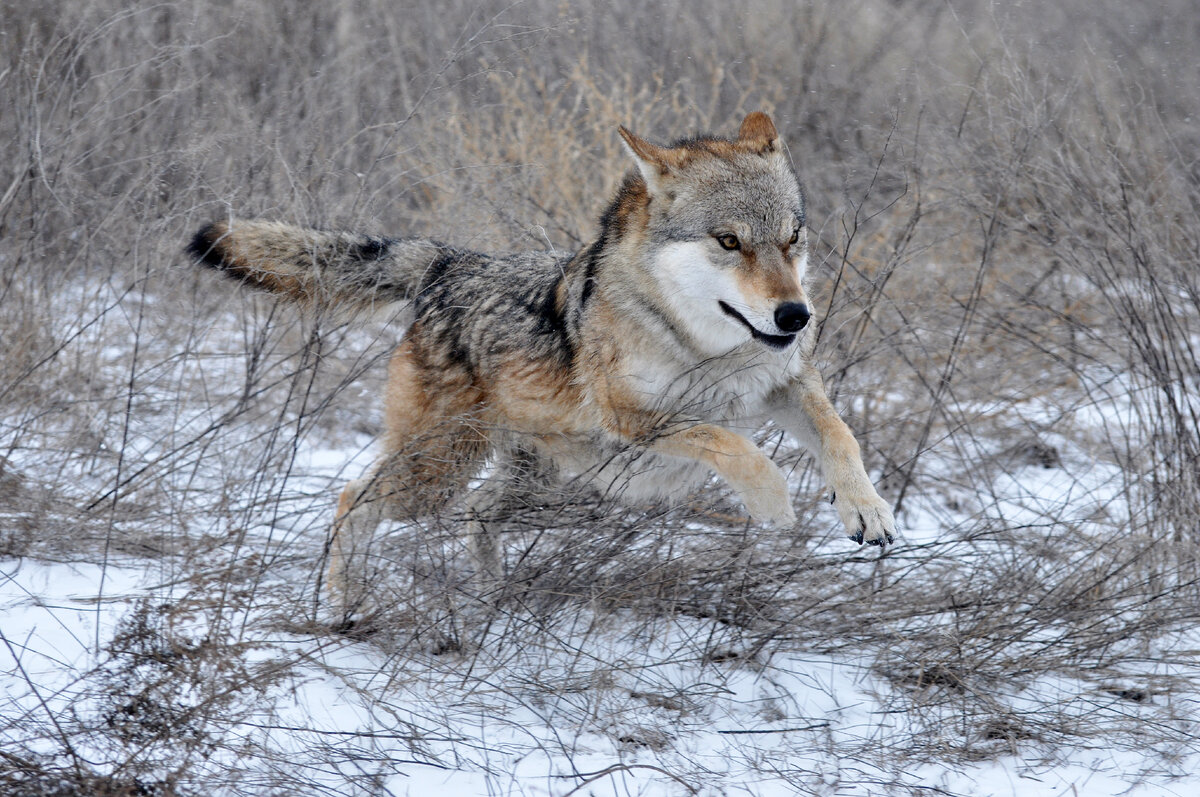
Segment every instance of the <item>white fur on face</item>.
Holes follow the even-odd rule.
[[[727,351],[751,338],[750,333],[721,312],[718,301],[724,301],[732,306],[745,304],[731,271],[718,267],[709,260],[706,243],[697,241],[671,243],[660,251],[655,261],[655,275],[661,287],[664,298],[678,321],[703,350],[716,353]]]
[[[682,326],[703,351],[720,354],[753,339],[750,331],[721,310],[719,302],[724,302],[743,316],[760,331],[766,334],[783,334],[774,323],[774,305],[762,307],[762,300],[755,302],[743,295],[731,270],[711,263],[706,242],[690,241],[669,244],[660,251],[655,261],[655,273],[666,301]],[[802,276],[806,261],[806,257],[799,259],[797,271]]]

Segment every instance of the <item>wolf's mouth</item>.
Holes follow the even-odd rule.
[[[783,349],[792,343],[796,336],[795,334],[777,335],[768,334],[760,331],[754,326],[742,315],[725,302],[718,300],[719,305],[723,312],[746,327],[755,339],[772,348]]]

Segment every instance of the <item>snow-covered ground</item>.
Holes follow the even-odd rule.
[[[287,628],[275,600],[250,598],[187,611],[197,592],[189,573],[167,572],[150,560],[114,555],[107,564],[9,559],[0,563],[0,739],[3,747],[62,757],[65,746],[100,770],[116,770],[139,742],[150,773],[157,754],[166,775],[175,741],[154,737],[154,710],[204,741],[189,764],[189,779],[211,770],[219,793],[269,793],[277,782],[312,794],[531,795],[733,794],[1192,795],[1200,792],[1200,757],[1194,744],[1200,693],[1152,688],[1156,682],[1200,684],[1200,634],[1175,638],[1161,650],[1146,650],[1122,675],[1143,677],[1122,694],[1111,688],[1110,673],[1019,676],[986,696],[1002,717],[1054,713],[1059,723],[1087,723],[1098,729],[1087,746],[1060,746],[1052,739],[999,726],[975,748],[990,752],[971,760],[951,751],[964,731],[950,711],[944,715],[947,754],[897,758],[895,751],[919,738],[924,751],[937,751],[939,730],[901,710],[895,680],[881,677],[870,649],[815,654],[800,643],[775,642],[754,656],[715,654],[707,641],[722,634],[719,621],[683,614],[635,617],[626,610],[604,613],[586,605],[552,615],[535,633],[511,632],[520,610],[492,622],[495,630],[475,633],[476,650],[448,652]],[[1076,489],[1090,502],[1119,501],[1111,468],[1097,464],[1074,474],[1069,456],[1058,468],[1027,467],[995,480],[991,505],[959,507],[960,520],[991,511],[1013,526],[1034,525],[1062,508]],[[300,450],[294,486],[314,496],[309,513],[328,511],[326,490],[350,460],[366,461],[367,452],[356,446]],[[931,499],[906,513],[904,546],[934,545],[955,513]],[[1141,724],[1175,723],[1176,748],[1131,746]],[[257,581],[262,596],[294,590],[295,567],[282,566]],[[279,548],[280,530],[252,529],[246,551]],[[206,692],[206,681],[242,684],[239,694],[215,696]],[[142,694],[165,706],[131,707],[141,681],[158,685]],[[231,662],[205,658],[205,645],[215,644]],[[142,729],[145,739],[132,738],[114,717]],[[833,536],[819,548],[852,552]]]

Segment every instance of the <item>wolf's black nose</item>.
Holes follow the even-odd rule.
[[[777,307],[774,314],[774,319],[778,328],[786,333],[794,333],[804,328],[810,318],[810,312],[805,304],[796,302],[785,302]]]

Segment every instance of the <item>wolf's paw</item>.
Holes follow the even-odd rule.
[[[796,516],[792,507],[786,479],[773,465],[770,484],[758,486],[756,489],[746,490],[742,497],[746,509],[754,521],[770,528],[781,529],[791,528],[796,522]]]
[[[894,542],[896,531],[896,524],[890,507],[869,484],[863,489],[836,491],[832,500],[845,526],[849,537],[860,545],[864,543],[883,547]]]
[[[792,528],[798,522],[794,511],[790,505],[786,505],[775,511],[769,512],[750,510],[751,517],[756,522],[768,528],[784,530]]]

